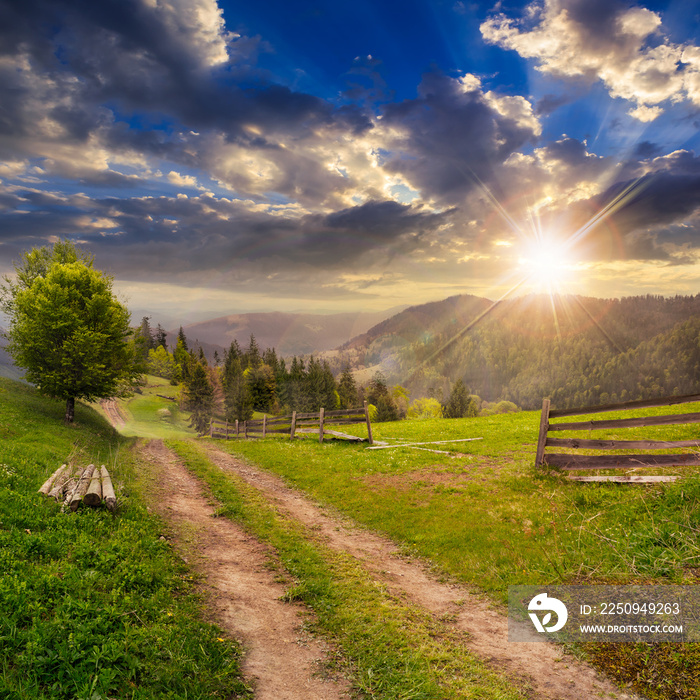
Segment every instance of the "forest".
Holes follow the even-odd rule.
[[[609,300],[571,296],[524,296],[495,305],[487,300],[466,295],[408,309],[344,348],[360,363],[381,367],[390,383],[399,382],[409,390],[411,397],[432,396],[441,401],[461,379],[471,392],[486,401],[510,401],[525,409],[540,408],[543,397],[550,397],[553,407],[567,408],[670,395],[694,393],[700,390],[700,296],[640,296]]]
[[[281,358],[273,348],[260,349],[253,335],[244,349],[234,340],[223,355],[207,359],[202,348],[190,347],[181,328],[173,351],[168,351],[165,334],[160,326],[154,331],[145,317],[137,331],[150,372],[183,384],[183,404],[188,405],[202,425],[214,411],[230,420],[251,418],[253,412],[278,413],[354,407],[367,400],[373,407],[375,421],[439,415],[453,417],[540,407],[545,396],[559,409],[700,392],[700,296],[641,296],[610,300],[570,296],[525,296],[495,304],[485,299],[465,295],[407,309],[342,347],[332,362],[312,356]],[[353,371],[359,366],[375,368],[372,380],[364,387],[357,384]],[[204,406],[201,420],[196,406]]]

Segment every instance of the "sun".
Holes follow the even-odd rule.
[[[528,247],[519,260],[520,265],[530,286],[537,290],[551,293],[555,292],[559,293],[565,290],[570,285],[575,266],[570,258],[560,246],[551,243],[539,242]]]

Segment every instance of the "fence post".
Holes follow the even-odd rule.
[[[244,422],[244,436],[247,440],[248,436],[248,422],[247,418]]]
[[[210,438],[213,438],[213,428],[214,422],[213,418],[211,419],[210,420]]]
[[[543,401],[542,410],[536,455],[535,468],[542,466],[544,455],[545,445],[549,428],[549,420],[550,400],[546,397]]]
[[[262,433],[264,439],[266,436],[266,414],[264,414],[263,416],[263,420]]]
[[[291,426],[290,439],[292,439],[295,437],[296,423],[296,418],[297,412],[293,410],[291,422]]]
[[[364,404],[364,409],[365,417],[368,433],[369,444],[372,445],[373,443],[373,438],[372,434],[371,423],[368,408],[368,403],[365,399]]]
[[[324,438],[323,430],[324,426],[324,413],[325,409],[321,406],[319,416],[319,442],[322,443]]]
[[[226,426],[225,424],[226,432],[226,440],[230,439],[229,438],[229,423],[227,419],[226,422]]]
[[[235,435],[238,439],[239,435],[239,421],[237,418],[235,421]]]

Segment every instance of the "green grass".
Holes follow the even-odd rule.
[[[234,475],[226,474],[212,464],[191,441],[170,443],[193,473],[209,485],[212,494],[220,504],[218,515],[233,518],[256,536],[274,547],[281,563],[292,579],[286,598],[305,602],[316,614],[315,629],[328,637],[352,664],[356,686],[369,698],[435,700],[439,698],[489,698],[506,700],[525,697],[511,682],[489,668],[466,649],[464,636],[435,619],[429,614],[390,595],[352,557],[332,550],[315,540],[314,535],[297,522],[284,517],[256,490]]]
[[[194,436],[195,432],[189,425],[190,413],[180,409],[176,400],[169,400],[161,397],[166,396],[177,400],[179,387],[171,385],[168,380],[147,374],[146,379],[146,385],[141,388],[141,393],[137,393],[126,399],[118,400],[121,412],[126,419],[126,425],[118,430],[125,436],[135,436],[156,439],[180,439]]]
[[[121,437],[91,408],[77,404],[75,425],[63,426],[63,404],[39,397],[33,388],[0,378],[0,610],[0,697],[6,700],[127,698],[132,699],[251,697],[240,677],[238,645],[223,638],[218,628],[202,622],[199,601],[195,594],[193,574],[162,538],[163,524],[148,513],[138,486],[138,466],[131,453],[130,442]],[[105,463],[110,467],[120,503],[116,516],[103,509],[81,509],[74,513],[62,513],[59,505],[37,493],[40,484],[62,463],[68,461],[78,464]]]
[[[528,584],[619,583],[696,584],[700,578],[700,478],[692,467],[679,471],[689,477],[670,485],[636,487],[611,484],[581,484],[564,480],[560,475],[534,471],[535,444],[539,425],[539,411],[514,414],[458,420],[407,421],[373,425],[375,439],[394,443],[479,437],[483,440],[433,446],[450,454],[438,454],[407,448],[372,450],[341,442],[319,443],[315,440],[217,441],[220,447],[274,471],[321,502],[332,505],[367,526],[390,536],[403,547],[434,562],[440,569],[504,602],[510,585]],[[618,645],[614,668],[611,655],[589,646],[588,653],[616,677],[629,681],[625,668],[635,668],[635,683],[649,698],[693,698],[700,674],[700,646],[686,643],[668,654],[665,647],[640,648]],[[697,426],[674,426],[663,429],[643,429],[643,434],[665,439],[679,439],[692,435]],[[657,691],[646,684],[661,673],[677,690],[670,693],[663,683]],[[644,414],[666,412],[670,409],[649,409]],[[683,413],[694,407],[673,407]]]

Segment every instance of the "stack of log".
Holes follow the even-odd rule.
[[[52,474],[38,491],[43,494],[58,501],[63,501],[63,509],[77,510],[81,503],[92,507],[96,507],[103,503],[112,513],[116,507],[116,499],[110,475],[104,465],[97,467],[90,465],[83,469],[71,467],[64,464]]]

